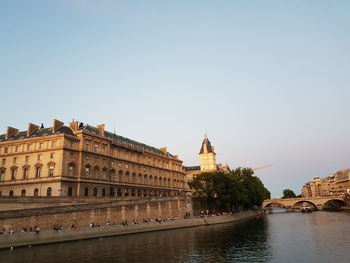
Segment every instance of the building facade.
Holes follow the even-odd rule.
[[[29,123],[27,131],[20,131],[8,126],[6,134],[0,135],[0,194],[8,196],[93,196],[97,197],[110,196],[168,196],[183,195],[185,188],[185,172],[180,159],[176,156],[170,154],[166,148],[158,149],[115,134],[104,130],[106,125],[91,126],[75,121],[66,126],[60,121],[54,119],[52,127],[46,128]]]
[[[320,197],[337,196],[341,196],[346,194],[350,194],[350,169],[344,169],[335,173],[324,178],[317,177],[304,185],[301,191],[303,197]]]

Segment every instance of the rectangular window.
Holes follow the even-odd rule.
[[[14,156],[13,161],[14,164],[17,163],[17,157],[15,157]]]
[[[86,143],[85,148],[85,150],[89,150],[89,143]]]
[[[49,176],[52,177],[54,176],[54,167],[50,167],[49,170]]]
[[[50,159],[54,159],[54,153],[51,153],[50,155]]]
[[[73,176],[73,166],[69,166],[69,176]]]
[[[43,143],[39,143],[39,150],[43,149]]]
[[[41,154],[38,154],[37,159],[39,162],[41,159]]]
[[[41,174],[41,167],[37,167],[36,170],[36,178],[40,178]]]
[[[18,152],[19,150],[19,146],[15,146],[15,152]]]
[[[23,173],[23,179],[27,179],[28,177],[28,173],[29,169],[28,168],[24,168]]]
[[[31,144],[28,144],[27,147],[27,151],[30,151],[31,149]]]
[[[12,169],[14,170],[11,170],[11,180],[15,180],[16,176],[16,169]]]
[[[56,146],[56,142],[54,141],[52,141],[51,146],[53,148],[57,147]]]
[[[5,165],[6,163],[6,159],[2,159],[2,165]]]
[[[5,154],[8,153],[8,148],[6,147],[5,146],[4,151]]]
[[[29,156],[26,156],[25,158],[25,162],[29,162]]]
[[[0,181],[4,181],[5,177],[5,172],[6,171],[2,170],[0,172]]]

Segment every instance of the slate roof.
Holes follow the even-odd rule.
[[[189,167],[185,167],[185,171],[199,171],[200,170],[200,166],[187,166]]]
[[[165,153],[159,149],[145,144],[116,134],[108,131],[105,131],[103,135],[110,138],[114,141],[118,141],[123,143],[149,151],[154,152],[154,153],[169,157],[173,157],[174,156],[169,153]],[[88,125],[84,125],[82,129],[101,135],[100,131],[97,128],[87,124]]]
[[[63,133],[71,135],[75,135],[70,128],[66,126],[61,126],[54,134],[52,131],[52,127],[48,128],[39,128],[29,136],[27,136],[27,131],[21,131],[7,139],[5,134],[0,135],[0,141],[9,141],[22,139],[31,138]],[[126,144],[132,146],[140,148],[154,153],[172,158],[174,156],[169,153],[165,153],[159,149],[136,141],[116,134],[106,131],[105,131],[103,135],[110,138],[114,141],[118,141]],[[95,127],[87,124],[79,123],[78,130],[85,130],[94,133],[98,135],[102,135],[99,130]]]
[[[207,137],[206,135],[202,143],[201,150],[200,148],[200,153],[198,154],[203,154],[204,152],[204,145],[206,145],[207,149],[208,154],[209,153],[214,152],[212,148],[211,144],[208,138]]]
[[[63,133],[71,135],[74,135],[72,131],[69,127],[65,126],[61,126],[54,134],[52,127],[48,128],[39,128],[31,134],[29,135],[31,136],[27,136],[27,131],[21,131],[15,134],[8,139],[6,139],[6,134],[4,134],[0,135],[0,141],[8,141],[24,139],[38,137],[46,136],[55,134],[59,134]]]

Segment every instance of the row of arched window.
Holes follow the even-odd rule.
[[[46,190],[46,196],[50,197],[51,195],[52,197],[52,188],[50,187],[49,186]],[[31,195],[30,192],[28,196],[39,196],[39,189],[37,188],[35,188],[33,192],[33,195]],[[20,196],[24,197],[28,195],[27,190],[23,189],[22,188],[20,195]],[[10,190],[8,196],[12,197],[13,196],[17,196],[15,195],[13,190]],[[1,197],[2,193],[0,190],[0,195]]]

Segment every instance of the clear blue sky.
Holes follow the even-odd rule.
[[[349,124],[350,102],[350,1],[247,1],[194,1],[188,0],[178,1],[46,0],[37,1],[1,0],[0,5],[0,75],[1,103],[0,128],[4,134],[8,125],[24,130],[28,122],[50,126],[53,117],[68,123],[73,119],[94,125],[105,123],[108,130],[157,147],[167,146],[169,151],[180,156],[186,166],[199,164],[198,154],[205,130],[216,149],[218,162],[234,167],[241,166],[255,167],[270,164],[274,166],[256,172],[275,197],[280,196],[284,188],[291,188],[298,194],[303,184],[317,176],[323,177],[349,166],[350,155]]]

